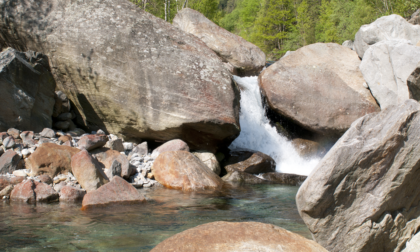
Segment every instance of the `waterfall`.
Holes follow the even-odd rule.
[[[242,77],[234,76],[234,78],[241,88],[241,102],[240,100],[241,110],[240,118],[241,132],[239,137],[235,139],[229,147],[229,149],[234,150],[248,149],[261,152],[270,156],[276,161],[276,172],[289,173],[303,175],[308,175],[315,167],[319,163],[319,158],[306,159],[299,156],[292,144],[287,138],[279,134],[275,128],[271,126],[268,119],[265,114],[265,110],[262,103],[259,85],[257,76],[249,77]]]

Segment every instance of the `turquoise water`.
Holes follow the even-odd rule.
[[[223,193],[211,194],[189,193],[161,188],[139,190],[148,200],[147,204],[137,205],[120,205],[86,211],[80,211],[81,204],[69,204],[59,203],[31,205],[22,203],[0,201],[0,251],[149,251],[160,242],[173,235],[195,226],[214,221],[228,221],[237,222],[254,221],[274,224],[301,235],[310,239],[310,234],[297,212],[295,197],[298,187],[275,185],[258,185],[254,186],[235,188]]]

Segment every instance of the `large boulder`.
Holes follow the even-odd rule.
[[[123,179],[115,175],[110,182],[96,190],[89,192],[84,196],[82,204],[82,211],[94,207],[103,206],[111,204],[134,204],[143,203],[147,200],[137,191],[137,189]]]
[[[78,189],[74,187],[70,186],[63,186],[60,190],[59,196],[60,194],[59,200],[63,202],[71,202],[82,201],[85,195],[86,195],[86,191],[84,190]]]
[[[156,246],[151,252],[161,252],[172,251],[193,252],[197,251],[204,252],[240,252],[244,251],[285,252],[327,252],[324,248],[315,242],[276,226],[269,224],[254,222],[228,222],[218,221],[200,225],[177,234],[165,240]]]
[[[201,39],[204,43],[221,57],[223,61],[231,64],[234,68],[233,72],[241,76],[259,75],[259,73],[265,65],[265,54],[258,47],[242,38],[220,27],[211,21],[198,11],[188,8],[184,8],[178,12],[173,20],[173,25],[188,33],[190,33]]]
[[[10,195],[10,199],[14,201],[21,201],[29,203],[40,202],[48,202],[57,200],[59,198],[59,194],[50,186],[44,183],[29,179],[15,186]]]
[[[58,89],[63,91],[72,102],[78,112],[77,122],[89,130],[103,129],[108,132],[123,136],[126,141],[145,139],[164,141],[180,138],[196,149],[215,151],[219,146],[229,144],[239,133],[239,92],[230,75],[217,55],[199,39],[142,10],[129,1],[123,0],[110,1],[106,0],[84,1],[62,0],[16,1],[3,1],[0,5],[0,45],[18,48],[27,48],[47,54],[51,61],[52,70],[57,82]]]
[[[189,152],[183,151],[162,152],[156,159],[153,164],[152,169],[155,178],[159,183],[168,188],[189,191],[212,190],[221,189],[223,182],[220,178],[195,156]]]
[[[420,190],[418,190],[418,181],[420,181],[420,147],[419,143],[420,129],[420,104],[413,100],[409,100],[397,106],[391,106],[379,113],[370,114],[355,121],[352,126],[339,140],[321,161],[302,185],[297,193],[296,200],[299,212],[304,221],[313,235],[314,239],[329,251],[367,251],[371,252],[388,251],[401,251],[405,244],[420,227]]]
[[[267,99],[268,104],[271,109],[309,130],[327,136],[334,137],[341,136],[350,126],[353,121],[366,114],[379,111],[379,107],[369,91],[363,85],[365,81],[359,69],[360,60],[355,52],[341,45],[330,43],[317,43],[300,48],[294,52],[293,57],[284,57],[261,73],[259,77],[259,84]]]
[[[411,41],[415,46],[420,39],[420,26],[411,24],[402,17],[398,15],[392,14],[394,15],[384,16],[379,18],[370,24],[364,25],[358,31],[355,36],[354,47],[357,53],[360,58],[364,58],[365,53],[369,47],[381,41],[386,40],[402,39]]]
[[[415,46],[406,40],[385,40],[372,45],[365,53],[361,64],[360,69],[373,95],[382,109],[383,109],[391,105],[395,105],[404,101],[410,98],[410,94],[407,85],[407,79],[415,69],[420,60],[420,47]]]
[[[19,52],[11,48],[8,48],[0,53],[0,93],[2,98],[0,100],[0,131],[4,131],[10,128],[15,127],[21,130],[31,130],[39,132],[45,127],[52,127],[52,117],[54,102],[54,92],[56,85],[48,63],[48,58],[42,54],[29,51],[25,53]]]
[[[109,182],[107,177],[103,171],[98,161],[93,157],[86,150],[82,150],[71,158],[71,162],[72,172],[75,177],[83,189],[85,189],[88,193],[97,189],[103,185]]]
[[[276,163],[273,158],[265,154],[260,152],[242,151],[235,151],[231,152],[231,156],[225,161],[225,165],[224,167],[227,172],[231,172],[238,171],[244,172],[252,174],[257,174],[271,172],[275,172],[276,167]]]
[[[72,156],[81,151],[76,148],[60,145],[52,143],[44,143],[34,151],[30,156],[27,163],[31,171],[31,175],[36,176],[44,174],[48,175],[53,178],[59,174],[66,174],[71,171],[71,160]]]

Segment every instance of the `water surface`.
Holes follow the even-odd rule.
[[[121,205],[85,211],[80,210],[81,204],[69,204],[59,203],[31,205],[23,203],[8,202],[0,201],[0,251],[149,251],[160,242],[175,234],[204,223],[219,221],[241,222],[250,221],[269,223],[276,225],[309,238],[310,234],[297,212],[295,197],[298,187],[275,185],[256,185],[258,186],[239,187],[224,193],[184,193],[179,191],[162,188],[138,190],[148,198],[147,204],[137,205]]]

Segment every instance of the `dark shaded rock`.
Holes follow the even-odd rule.
[[[224,168],[225,168],[227,172],[240,171],[252,174],[257,174],[269,172],[274,172],[276,167],[275,161],[269,156],[265,154],[260,152],[242,151],[232,151],[230,157],[226,160]]]
[[[45,128],[41,131],[43,132],[40,132],[40,136],[48,138],[54,138],[56,134],[55,131],[49,128]]]
[[[35,1],[24,0],[17,2],[4,1],[0,15],[0,44],[16,48],[28,48],[41,51],[50,56],[52,70],[57,82],[58,89],[63,91],[72,102],[78,112],[77,123],[90,131],[102,128],[107,132],[123,136],[126,141],[145,139],[164,141],[175,139],[182,139],[195,149],[206,150],[213,152],[220,146],[227,146],[239,133],[239,92],[230,75],[217,55],[199,39],[142,10],[126,0],[118,0],[80,1],[76,3],[72,0],[43,0]],[[83,22],[75,22],[83,18]]]
[[[358,251],[362,252],[399,251],[404,248],[405,244],[420,228],[420,191],[417,186],[420,179],[420,147],[419,143],[420,129],[420,104],[412,99],[397,106],[390,106],[379,113],[370,114],[363,117],[354,122],[351,127],[338,141],[321,161],[301,186],[296,197],[299,213],[313,235],[314,239],[322,245],[329,251]]]
[[[40,181],[46,184],[52,184],[53,182],[53,181],[51,177],[45,174],[41,175],[37,178],[40,180]]]
[[[106,135],[102,135],[92,134],[90,135],[86,135],[81,137],[78,143],[79,148],[82,148],[88,150],[86,151],[94,150],[94,149],[102,147],[107,143],[108,139]]]
[[[84,189],[88,192],[94,191],[103,185],[109,182],[107,177],[104,173],[98,161],[89,154],[86,150],[83,150],[73,156],[71,160],[72,173],[82,187]]]
[[[82,204],[82,211],[93,207],[103,206],[111,204],[135,204],[147,202],[144,198],[137,190],[137,189],[123,179],[115,175],[110,182],[102,186],[98,189],[87,193],[84,198]]]
[[[203,252],[221,252],[248,251],[281,252],[327,252],[324,248],[315,242],[276,226],[269,224],[254,222],[228,222],[218,221],[200,225],[177,234],[165,240],[156,246],[151,252],[164,252],[171,251],[194,252],[198,251]]]
[[[13,171],[17,170],[19,166],[19,162],[21,159],[21,158],[16,152],[12,150],[9,150],[4,153],[4,154],[0,156],[0,174],[4,174],[8,173],[12,175]]]
[[[19,52],[11,48],[8,48],[0,53],[0,91],[2,98],[0,101],[0,131],[4,131],[13,127],[23,130],[33,130],[37,132],[41,131],[44,127],[51,127],[54,101],[54,92],[56,85],[53,77],[49,70],[48,59],[44,54],[29,51],[25,53]]]
[[[153,163],[152,170],[155,178],[159,183],[168,188],[189,191],[212,190],[221,189],[223,182],[220,178],[195,156],[187,151],[168,151],[160,154]]]
[[[232,171],[222,177],[222,180],[226,182],[236,183],[255,184],[265,184],[270,183],[270,182],[260,178],[248,173],[240,171]]]
[[[282,173],[275,172],[271,172],[269,173],[265,173],[260,176],[261,178],[270,182],[270,183],[277,184],[293,185],[294,186],[299,185],[303,183],[307,177],[308,176],[294,174]]]
[[[72,156],[81,151],[79,149],[52,143],[44,143],[33,152],[28,159],[29,164],[31,169],[31,174],[34,176],[45,174],[51,177],[55,177],[59,174],[66,174],[71,171],[71,160]]]

